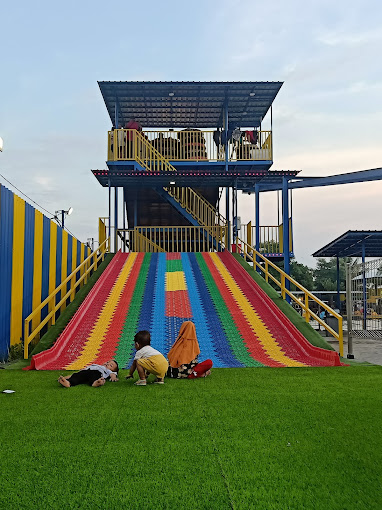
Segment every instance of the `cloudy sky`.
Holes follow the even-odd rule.
[[[191,3],[170,0],[137,2],[127,0],[110,2],[69,0],[65,1],[3,2],[1,8],[0,135],[4,140],[4,152],[0,154],[0,173],[47,210],[75,208],[66,225],[81,240],[97,236],[97,218],[107,214],[107,193],[92,176],[90,169],[105,168],[107,131],[110,123],[96,80],[172,80],[285,81],[273,108],[274,150],[274,169],[300,169],[305,176],[331,175],[382,166],[382,65],[382,4],[378,0],[319,1],[195,0]],[[316,263],[310,254],[348,229],[381,229],[382,182],[294,191],[293,199],[295,253],[297,260],[312,266]],[[277,220],[277,197],[274,193],[262,195],[260,224],[275,224]],[[254,218],[254,205],[252,196],[240,198],[239,213],[245,223]],[[0,176],[0,182],[12,189]]]

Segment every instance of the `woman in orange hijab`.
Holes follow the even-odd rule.
[[[193,322],[189,321],[184,321],[180,328],[178,336],[174,344],[168,353],[169,367],[167,374],[168,377],[175,378],[192,378],[205,377],[211,374],[212,360],[206,360],[202,363],[198,363],[198,356],[200,352],[199,344],[197,339],[195,326]]]

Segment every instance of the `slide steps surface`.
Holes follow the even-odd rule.
[[[202,358],[211,358],[215,367],[263,367],[340,366],[340,359],[336,352],[318,348],[310,344],[229,252],[215,253],[125,253],[118,252],[52,348],[33,356],[31,368],[42,370],[78,370],[92,363],[102,363],[112,358],[116,358],[121,368],[129,366],[134,354],[133,338],[137,331],[145,329],[151,332],[153,346],[166,355],[175,340],[181,324],[187,319],[195,322]]]

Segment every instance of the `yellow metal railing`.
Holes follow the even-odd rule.
[[[109,131],[108,160],[134,160],[141,164],[147,170],[152,172],[161,171],[174,171],[176,170],[170,163],[156,148],[147,138],[144,134],[136,130],[126,129],[117,129],[119,130]]]
[[[27,359],[29,355],[29,345],[46,324],[55,325],[56,313],[69,297],[70,301],[73,299],[77,288],[83,283],[87,282],[90,272],[97,267],[99,261],[104,259],[106,253],[109,249],[109,237],[91,254],[69,275],[61,283],[38,307],[34,309],[32,313],[24,320],[24,358]],[[36,328],[30,331],[30,326],[32,321],[42,310],[47,304],[49,307],[49,313],[39,324]],[[56,297],[62,291],[66,293],[58,299],[60,299],[56,304]],[[67,292],[67,286],[70,282],[70,288]]]
[[[213,131],[192,130],[172,131],[146,130],[142,132],[126,129],[116,129],[108,132],[108,161],[131,160],[137,160],[149,161],[153,156],[156,160],[159,153],[167,161],[225,161],[225,147]],[[243,130],[240,141],[230,140],[228,146],[228,161],[265,161],[272,160],[272,131],[257,131],[257,143],[251,143]]]
[[[183,208],[197,220],[200,225],[207,226],[226,226],[227,221],[211,203],[193,189],[189,187],[184,187],[168,186],[170,187],[164,188]]]
[[[190,226],[137,226],[133,229],[118,229],[118,239],[123,252],[128,246],[128,250],[134,252],[192,252],[221,251],[225,249],[228,228],[224,226],[213,225],[204,227]]]
[[[312,317],[331,335],[339,342],[339,347],[340,355],[343,356],[343,320],[341,315],[336,312],[286,273],[247,243],[236,237],[236,252],[244,254],[244,260],[249,259],[264,275],[266,281],[272,280],[280,289],[282,298],[285,300],[288,295],[305,313],[305,319],[308,324]],[[322,319],[315,313],[311,309],[309,305],[310,301],[314,302],[327,312],[338,320],[338,333],[333,329]],[[303,301],[296,297],[286,286],[287,281],[295,286],[300,291],[305,295]],[[269,270],[270,266],[276,271],[280,279],[279,281]]]
[[[260,247],[260,252],[264,254],[283,254],[283,224],[279,225],[265,225],[259,227]],[[242,225],[240,233],[241,238],[250,245],[255,247],[256,233],[256,226],[253,226],[251,221],[246,225]],[[291,219],[289,219],[289,251],[293,252],[292,226]]]

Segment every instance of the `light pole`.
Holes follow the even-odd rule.
[[[61,214],[61,225],[64,230],[64,222],[65,216],[69,216],[73,211],[73,208],[71,207],[67,210],[59,210],[55,211],[55,219],[59,220],[58,219],[57,215],[60,214]]]
[[[94,237],[89,237],[91,238],[87,238],[87,243],[92,252],[94,251]]]

